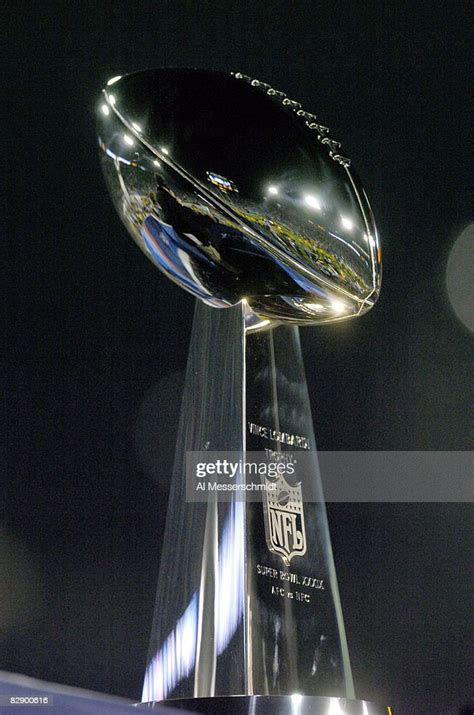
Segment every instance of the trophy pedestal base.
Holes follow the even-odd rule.
[[[193,713],[200,713],[204,715],[337,715],[381,715],[385,715],[389,712],[388,708],[366,701],[332,697],[295,695],[269,696],[240,696],[175,699],[158,702],[143,703],[142,706],[150,708],[167,706]]]

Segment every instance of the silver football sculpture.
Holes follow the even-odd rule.
[[[372,307],[379,296],[381,279],[381,253],[378,235],[367,197],[350,161],[315,115],[303,110],[299,103],[264,83],[242,75],[192,69],[155,69],[110,79],[99,103],[99,142],[106,181],[119,216],[140,248],[169,278],[210,305],[225,308],[245,300],[252,311],[262,318],[299,324],[327,323],[361,315]]]

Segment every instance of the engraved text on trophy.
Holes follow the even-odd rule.
[[[307,549],[302,494],[301,483],[294,486],[289,485],[283,476],[279,475],[276,480],[277,489],[272,490],[268,489],[265,492],[264,510],[266,539],[269,550],[280,555],[287,567],[294,556],[303,556]],[[271,481],[265,476],[266,483]]]

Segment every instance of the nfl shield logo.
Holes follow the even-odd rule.
[[[294,556],[301,556],[305,554],[307,549],[303,506],[301,482],[294,486],[290,486],[281,474],[274,480],[270,480],[265,475],[265,482],[267,487],[265,491],[264,509],[266,540],[269,550],[280,555],[287,567]],[[268,488],[270,484],[275,485],[273,489]]]

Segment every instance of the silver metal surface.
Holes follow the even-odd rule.
[[[256,696],[250,697],[240,696],[225,698],[207,698],[172,700],[167,703],[171,707],[205,715],[395,715],[391,709],[363,700],[352,700],[341,698],[295,695],[284,696]],[[163,707],[163,703],[149,703],[144,706],[152,709],[156,707]]]
[[[379,240],[367,197],[349,159],[340,154],[340,143],[327,136],[328,128],[293,100],[266,84],[237,73],[233,76],[217,72],[180,69],[156,69],[112,79],[105,88],[99,106],[99,143],[104,173],[118,213],[137,244],[168,277],[209,304],[226,308],[244,299],[259,316],[298,323],[326,323],[360,315],[372,307],[380,292],[381,260]]]
[[[253,694],[295,694],[355,697],[324,503],[321,488],[309,402],[296,325],[282,325],[269,330],[247,330],[245,309],[241,306],[219,312],[198,301],[193,327],[156,600],[156,607],[142,699],[146,701],[181,698]],[[245,460],[250,451],[264,453],[266,449],[303,453],[310,461],[298,487],[302,537],[296,539],[305,547],[288,551],[268,535],[267,511],[273,507],[269,503],[242,501],[233,492],[226,503],[211,498],[206,502],[187,502],[185,454],[191,451],[237,453]]]
[[[105,177],[117,211],[132,237],[152,262],[172,280],[201,299],[197,307],[190,350],[143,700],[161,701],[207,713],[378,715],[387,711],[354,699],[352,677],[316,454],[309,403],[296,324],[328,323],[358,316],[370,309],[379,296],[381,277],[380,242],[367,198],[352,165],[319,117],[268,84],[244,75],[185,69],[157,69],[109,80],[99,105],[99,143]],[[248,451],[282,452],[307,449],[311,457],[310,469],[299,483],[286,483],[277,499],[256,503],[241,500],[188,502],[185,490],[185,454],[190,451],[236,451],[244,460]]]

